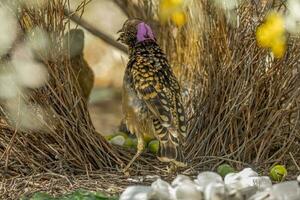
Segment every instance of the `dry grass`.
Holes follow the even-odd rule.
[[[249,166],[265,171],[276,162],[286,164],[292,171],[290,179],[298,172],[296,167],[300,157],[300,126],[299,122],[300,108],[300,77],[298,65],[300,57],[299,38],[290,36],[287,53],[282,59],[270,60],[269,52],[258,47],[255,38],[255,29],[269,9],[285,9],[279,4],[265,4],[255,5],[246,1],[238,8],[239,18],[238,26],[230,25],[222,11],[217,9],[205,0],[195,0],[187,10],[188,23],[180,29],[169,23],[160,25],[157,18],[157,6],[149,1],[139,1],[139,5],[130,0],[115,0],[129,17],[140,17],[151,23],[156,30],[157,36],[183,86],[188,114],[190,131],[187,141],[186,149],[189,165],[182,173],[193,175],[204,169],[213,169],[222,162],[228,162],[238,167]],[[76,188],[69,179],[70,174],[86,174],[73,176],[74,182],[88,185],[89,189],[117,188],[118,192],[132,182],[117,172],[117,166],[121,165],[133,152],[112,147],[95,131],[86,108],[86,103],[79,97],[78,84],[74,78],[68,57],[62,55],[45,61],[51,78],[47,86],[34,92],[33,103],[49,105],[51,120],[56,122],[53,126],[45,121],[48,131],[18,131],[13,127],[1,124],[0,145],[0,170],[3,177],[20,177],[16,179],[9,179],[3,184],[6,188],[12,183],[14,192],[18,192],[17,180],[23,182],[28,180],[21,176],[43,172],[47,183],[58,184],[56,176],[65,176],[58,179],[64,181],[58,193]],[[26,10],[26,22],[41,26],[53,34],[53,44],[57,44],[56,49],[61,49],[61,39],[68,27],[69,22],[63,15],[63,8],[69,4],[67,0],[49,1],[47,8],[39,12]],[[164,169],[165,165],[159,163],[154,156],[144,153],[144,157],[134,164],[134,175],[144,177],[148,174],[158,174],[170,179],[175,174],[168,174]],[[28,32],[28,24],[22,23],[23,30]],[[40,184],[44,184],[43,179],[33,179]],[[97,180],[102,180],[104,184],[98,184]],[[80,179],[88,179],[84,184]],[[40,185],[31,188],[38,189]],[[96,173],[98,177],[90,175]],[[84,8],[84,2],[80,9]]]
[[[223,157],[241,162],[262,165],[271,165],[277,162],[288,164],[292,164],[289,152],[299,160],[300,156],[300,127],[299,121],[300,107],[299,103],[300,97],[299,85],[300,77],[297,64],[300,56],[299,45],[299,39],[290,36],[287,53],[282,59],[266,61],[270,56],[268,52],[258,47],[255,38],[255,30],[265,14],[271,9],[262,5],[257,7],[253,4],[245,2],[238,9],[240,18],[239,26],[234,27],[225,22],[224,16],[208,5],[203,4],[205,20],[202,33],[198,39],[197,50],[199,56],[196,64],[196,69],[188,77],[192,82],[192,104],[194,111],[190,125],[191,130],[188,140],[188,157],[195,162],[203,160],[208,156],[214,156]],[[191,143],[196,139],[197,143]],[[272,7],[276,9],[280,7]]]

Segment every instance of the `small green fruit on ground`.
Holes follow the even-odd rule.
[[[123,136],[125,139],[129,137],[128,136],[126,133],[121,132],[117,132],[109,135],[103,136],[107,139],[105,140],[110,140],[115,137],[119,135]]]
[[[217,173],[223,177],[225,177],[227,174],[235,172],[235,169],[231,166],[228,164],[223,164],[219,166],[218,165],[217,172]]]
[[[159,141],[157,140],[153,140],[148,143],[148,147],[149,151],[155,154],[157,154],[159,149]]]
[[[115,135],[111,134],[109,135],[104,135],[104,137],[107,141],[111,140],[114,136]]]
[[[110,143],[116,145],[123,146],[125,142],[126,138],[125,140],[124,136],[120,135],[118,135],[109,140]]]
[[[138,139],[129,137],[125,139],[124,147],[131,148],[136,148],[137,144],[137,140]]]
[[[269,174],[272,180],[275,181],[282,181],[287,175],[287,171],[285,167],[286,166],[280,165],[275,165],[275,166],[271,168],[270,173],[271,174]]]
[[[144,140],[147,144],[151,141],[155,139],[153,136],[149,135],[144,135],[144,139],[143,137]]]

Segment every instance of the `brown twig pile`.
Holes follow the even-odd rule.
[[[49,33],[51,44],[51,51],[47,52],[47,55],[38,55],[38,57],[45,65],[49,74],[49,80],[45,86],[27,94],[29,96],[27,103],[34,105],[41,105],[47,108],[46,116],[35,119],[44,125],[42,130],[18,130],[18,122],[12,126],[3,126],[0,130],[0,170],[2,175],[32,174],[35,171],[45,170],[44,171],[52,170],[57,171],[61,170],[66,171],[89,170],[114,167],[117,164],[122,164],[118,154],[105,140],[100,134],[96,133],[91,121],[87,108],[86,103],[79,93],[78,84],[70,63],[70,57],[64,53],[62,39],[68,28],[69,22],[64,15],[64,9],[68,4],[68,0],[57,0],[53,1],[48,1],[46,6],[39,8],[22,8],[19,15],[19,21],[23,34],[30,32],[35,27],[41,28]],[[20,98],[24,98],[25,94],[21,94]]]

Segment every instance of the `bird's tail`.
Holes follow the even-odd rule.
[[[158,153],[158,159],[163,162],[171,162],[175,164],[177,166],[182,167],[186,166],[185,160],[184,159],[183,152],[180,146],[178,145],[173,144],[171,141],[169,141],[165,143],[160,143],[160,147]]]

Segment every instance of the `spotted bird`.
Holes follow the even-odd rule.
[[[145,147],[144,136],[154,136],[160,143],[158,155],[158,159],[163,162],[169,162],[173,163],[177,166],[185,166],[183,151],[183,145],[187,130],[186,123],[185,112],[182,103],[181,90],[178,82],[171,68],[165,55],[157,43],[153,32],[149,25],[138,19],[129,19],[124,24],[122,28],[118,33],[120,33],[118,40],[128,46],[129,52],[129,61],[126,68],[123,83],[122,105],[124,117],[124,121],[129,131],[136,135],[138,141],[137,152],[125,168],[126,171],[137,157],[141,154]]]

